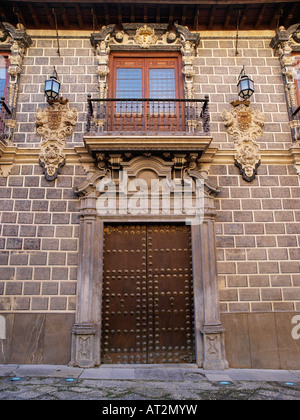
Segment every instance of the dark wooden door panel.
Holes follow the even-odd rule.
[[[193,309],[192,274],[190,240],[190,228],[182,225],[113,225],[105,227],[103,290],[102,360],[103,363],[179,363],[194,361]]]
[[[143,286],[146,282],[146,226],[134,225],[119,225],[105,227],[103,286],[103,317],[102,340],[102,355],[104,363],[147,363],[147,350],[145,342],[142,337],[147,335],[147,326],[146,295]]]
[[[175,363],[192,362],[194,353],[193,332],[192,274],[190,240],[190,227],[181,225],[159,225],[147,227],[147,251],[149,288],[153,282],[154,299],[151,301],[154,315],[153,326],[154,348],[149,354],[149,363]]]

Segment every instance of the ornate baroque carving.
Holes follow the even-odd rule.
[[[174,150],[170,152],[144,151],[137,153],[130,150],[125,151],[115,150],[112,142],[110,150],[105,151],[99,150],[89,151],[96,159],[95,165],[88,173],[85,181],[74,190],[80,198],[80,212],[81,216],[80,231],[80,243],[84,247],[80,251],[79,273],[78,280],[76,314],[76,323],[72,331],[72,357],[71,366],[90,367],[97,366],[102,362],[111,362],[101,353],[101,328],[104,324],[102,317],[101,305],[103,297],[101,292],[103,283],[103,255],[104,227],[106,222],[114,218],[113,214],[101,214],[96,204],[100,194],[99,181],[105,179],[123,181],[119,176],[120,172],[126,172],[129,181],[136,179],[142,180],[151,185],[152,180],[173,181],[178,185],[189,178],[194,182],[203,179],[204,187],[204,219],[202,224],[191,226],[191,239],[193,259],[193,270],[195,301],[195,309],[194,313],[197,360],[198,366],[210,369],[223,369],[228,367],[225,357],[224,336],[224,329],[220,321],[218,287],[216,271],[216,256],[214,236],[214,225],[215,209],[214,198],[219,191],[217,187],[210,184],[201,174],[201,151],[181,152]],[[138,221],[144,223],[168,223],[184,219],[175,214],[168,215],[164,212],[151,214],[135,215],[122,206],[122,215],[117,215],[115,220],[121,220],[129,223]],[[118,199],[122,198],[124,192],[121,188],[117,194]],[[191,361],[188,354],[187,362]]]
[[[234,137],[236,144],[235,164],[240,170],[241,174],[246,181],[250,182],[255,179],[257,169],[260,164],[261,157],[260,159],[259,147],[256,140],[263,134],[264,116],[261,112],[251,108],[249,101],[235,101],[230,104],[234,107],[229,111],[225,110],[222,115],[222,118],[229,134]]]
[[[15,127],[16,127],[16,113],[17,101],[19,90],[20,75],[22,70],[23,59],[26,53],[26,49],[33,43],[22,24],[17,24],[16,28],[7,22],[2,22],[0,30],[0,47],[1,51],[10,51],[10,64],[8,71],[10,77],[8,89],[9,93],[6,102],[11,112],[10,119],[5,121],[5,128],[4,139],[7,144],[11,144]]]
[[[105,98],[107,94],[107,79],[109,71],[109,55],[110,51],[140,51],[145,49],[155,51],[181,51],[183,59],[183,67],[182,71],[185,78],[185,88],[186,98],[193,99],[193,79],[194,73],[193,63],[196,52],[196,48],[200,40],[200,35],[192,33],[186,28],[177,24],[174,25],[174,30],[168,30],[168,24],[154,24],[124,23],[121,31],[116,29],[115,25],[109,25],[103,28],[100,33],[92,34],[91,38],[91,42],[96,51],[96,56],[98,67],[97,71],[98,75],[98,83],[100,98]]]
[[[65,163],[65,156],[63,152],[65,144],[65,139],[73,133],[77,120],[77,108],[70,109],[68,99],[61,98],[54,102],[52,106],[47,106],[44,110],[40,109],[37,110],[35,124],[36,122],[37,132],[42,138],[40,158],[39,163],[43,168],[45,176],[48,181],[54,180],[57,176],[61,168]]]
[[[293,65],[293,59],[292,52],[300,52],[300,24],[295,24],[286,30],[283,26],[279,28],[277,35],[272,40],[270,46],[275,49],[280,61],[282,74],[285,87],[286,98],[290,123],[290,127],[293,141],[300,140],[300,120],[299,113],[294,114],[298,106],[297,101],[297,89],[294,80],[296,78],[295,69]]]
[[[158,38],[155,34],[155,30],[145,24],[145,25],[137,29],[136,32],[134,39],[137,45],[139,45],[143,48],[149,49],[150,46],[157,43]]]

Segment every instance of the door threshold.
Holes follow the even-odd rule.
[[[156,369],[160,368],[169,369],[197,369],[199,368],[197,364],[195,363],[191,363],[187,364],[102,364],[97,368],[108,368],[129,369]]]

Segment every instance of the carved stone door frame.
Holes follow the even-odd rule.
[[[135,223],[169,223],[184,222],[184,216],[158,216],[154,215],[140,216],[127,215],[116,217],[98,216],[96,205],[99,194],[96,189],[97,181],[106,175],[105,169],[89,174],[86,181],[77,189],[81,204],[80,210],[81,214],[77,295],[76,317],[72,332],[72,356],[70,365],[85,368],[99,366],[101,362],[101,330],[103,258],[103,247],[104,227],[105,223]],[[220,319],[219,298],[216,263],[215,234],[214,223],[215,219],[214,204],[214,197],[217,191],[205,181],[205,209],[204,220],[200,225],[191,225],[191,241],[193,268],[194,307],[196,355],[197,366],[207,369],[223,369],[229,367],[225,358],[224,341],[224,329]]]

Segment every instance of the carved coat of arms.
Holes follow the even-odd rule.
[[[48,125],[51,130],[58,130],[61,124],[61,120],[62,120],[61,116],[61,112],[58,110],[52,109],[54,110],[49,109],[51,110],[48,110]]]
[[[77,109],[74,108],[70,110],[69,107],[69,101],[61,99],[55,102],[51,106],[47,106],[44,110],[38,109],[36,115],[36,121],[37,133],[42,137],[44,141],[50,140],[50,139],[62,141],[67,137],[72,134],[77,121]]]
[[[158,38],[155,34],[155,30],[152,28],[146,25],[143,26],[137,29],[136,34],[134,38],[135,42],[143,48],[149,48],[149,47],[157,42]]]
[[[54,102],[51,106],[47,106],[44,110],[38,109],[36,115],[36,122],[37,132],[42,138],[40,158],[39,163],[43,168],[46,179],[50,181],[55,179],[60,169],[65,163],[65,156],[63,152],[63,149],[65,145],[65,139],[73,133],[77,120],[77,109],[74,108],[70,110],[69,105],[69,100],[61,98]]]
[[[225,110],[222,115],[222,118],[229,134],[236,140],[236,146],[235,165],[239,168],[242,175],[246,181],[251,182],[255,177],[257,169],[260,164],[260,160],[259,147],[256,140],[263,134],[264,116],[260,111],[252,109],[248,101],[238,102],[232,102],[233,109],[230,111]]]
[[[248,130],[252,122],[251,113],[247,112],[242,110],[237,112],[237,120],[238,124],[242,131],[243,130]]]

